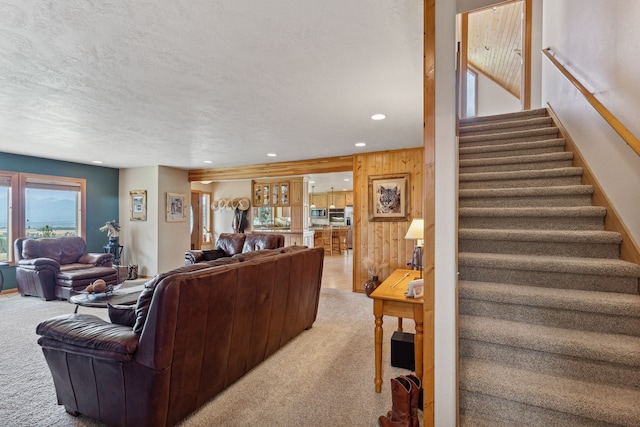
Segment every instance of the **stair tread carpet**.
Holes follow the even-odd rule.
[[[463,189],[459,190],[459,198],[484,197],[523,197],[546,196],[590,195],[593,195],[593,186],[589,185],[570,185],[568,186],[538,187],[497,188]]]
[[[511,217],[529,217],[533,216],[538,217],[577,217],[588,216],[605,217],[607,208],[595,206],[574,206],[572,207],[527,207],[513,208],[491,207],[473,207],[459,208],[458,212],[460,216],[482,216]]]
[[[539,127],[549,126],[553,123],[551,117],[536,117],[532,118],[525,118],[521,120],[516,120],[505,122],[484,123],[467,125],[460,127],[460,135],[464,135],[486,133],[497,133],[515,129],[524,130]]]
[[[494,166],[512,164],[519,164],[540,163],[556,161],[569,160],[573,159],[573,152],[551,152],[553,153],[548,153],[529,155],[515,156],[463,159],[459,161],[459,168],[485,166]]]
[[[505,141],[505,143],[510,140],[516,140],[524,138],[549,137],[554,136],[558,134],[558,127],[545,127],[543,128],[518,131],[492,133],[480,135],[464,136],[459,136],[460,144],[462,145],[466,143],[490,141]]]
[[[538,109],[528,110],[512,113],[507,113],[489,116],[468,117],[460,119],[460,127],[481,123],[485,123],[497,121],[504,121],[521,120],[525,118],[537,117],[542,116],[546,116],[547,112],[545,108],[540,108]]]
[[[544,169],[497,172],[460,173],[459,178],[460,182],[471,181],[500,180],[505,180],[531,178],[548,178],[572,176],[581,176],[583,172],[582,168],[576,167],[565,167],[567,168]]]
[[[566,140],[562,138],[556,138],[552,139],[507,143],[502,142],[494,144],[477,145],[465,146],[460,143],[459,154],[461,156],[485,153],[507,153],[544,148],[562,147],[566,144]]]
[[[621,387],[587,382],[543,374],[537,374],[521,369],[513,368],[483,360],[464,358],[460,371],[460,379],[461,389],[545,408],[591,418],[605,422],[631,426],[640,425],[640,392],[637,388]]]
[[[576,311],[634,317],[640,318],[640,295],[595,291],[540,287],[488,282],[482,282],[462,280],[459,283],[459,298],[464,299],[469,299],[507,304],[512,304],[536,307],[546,307]]]
[[[500,268],[529,271],[538,271],[562,273],[570,273],[600,276],[606,276],[611,275],[616,276],[640,278],[640,265],[617,259],[600,259],[576,257],[546,256],[517,255],[513,254],[478,253],[470,253],[460,252],[459,257],[459,264],[464,265],[491,268]]]
[[[580,243],[600,243],[619,244],[622,240],[620,233],[608,231],[590,230],[534,230],[512,229],[494,230],[496,229],[481,229],[461,228],[458,233],[459,238],[463,239],[519,241],[540,242],[554,242],[563,243],[567,242]]]

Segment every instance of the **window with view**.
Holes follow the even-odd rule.
[[[82,179],[0,171],[0,261],[14,261],[14,255],[12,251],[14,240],[19,237],[37,238],[55,236],[84,236],[84,214],[86,181]]]

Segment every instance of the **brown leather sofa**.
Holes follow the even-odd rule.
[[[148,282],[135,307],[135,320],[125,325],[110,323],[90,314],[72,314],[55,317],[39,324],[36,331],[55,384],[58,402],[71,414],[81,414],[111,426],[172,426],[197,409],[306,329],[310,328],[316,319],[321,281],[324,252],[322,248],[290,247],[235,255],[229,258],[183,266],[158,276]]]
[[[44,300],[63,299],[68,299],[74,291],[80,291],[97,279],[104,279],[108,286],[117,284],[117,272],[112,267],[113,254],[95,253],[87,253],[85,240],[81,237],[64,236],[66,237],[41,238],[37,239],[19,238],[15,240],[14,245],[16,260],[16,280],[19,293],[24,296],[29,295],[38,296]]]
[[[198,250],[190,250],[185,252],[185,265],[193,264],[204,261],[210,261],[225,256],[230,257],[236,254],[265,249],[274,249],[284,247],[284,235],[272,233],[252,233],[248,234],[240,233],[221,233],[216,243],[214,251]]]

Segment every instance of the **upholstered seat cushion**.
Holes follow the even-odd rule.
[[[107,322],[96,316],[88,314],[72,314],[54,317],[37,325],[36,333],[42,336],[39,340],[45,340],[50,345],[72,352],[100,357],[110,358],[114,357],[118,360],[131,360],[138,346],[139,336],[128,327]]]

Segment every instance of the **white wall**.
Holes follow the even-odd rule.
[[[560,62],[566,65],[570,70],[636,137],[640,136],[640,86],[636,76],[640,70],[640,26],[636,25],[640,13],[640,3],[636,0],[592,0],[587,3],[579,0],[543,0],[543,47],[551,47]],[[633,152],[601,118],[568,81],[545,58],[543,65],[542,101],[551,106],[569,132],[635,240],[640,243],[640,190],[640,157]]]
[[[478,109],[477,116],[486,116],[521,111],[522,108],[520,100],[490,79],[481,73],[477,73],[478,77]]]
[[[210,183],[213,201],[225,198],[239,198],[246,197],[252,200],[251,180],[240,180],[236,181],[215,182],[211,184]],[[229,233],[233,232],[232,226],[234,211],[223,209],[218,209],[213,211],[213,239],[216,241],[220,233]]]
[[[435,71],[436,91],[436,115],[435,130],[436,134],[435,181],[435,269],[435,333],[434,337],[435,353],[434,387],[435,391],[435,426],[456,426],[457,403],[456,361],[457,359],[456,304],[457,268],[456,258],[457,188],[457,151],[455,109],[455,41],[456,3],[439,0],[436,4],[436,67]]]
[[[158,237],[158,272],[167,271],[185,264],[184,263],[184,252],[190,248],[190,223],[189,219],[190,199],[190,190],[191,186],[188,180],[188,171],[162,166],[158,167],[158,190],[159,196],[157,200],[158,218],[158,227],[157,231]],[[185,195],[185,210],[186,220],[181,222],[166,222],[166,201],[167,193],[177,193]]]
[[[121,265],[137,264],[139,276],[152,276],[158,272],[157,250],[158,246],[158,186],[157,182],[158,170],[157,166],[139,168],[121,169],[119,175],[119,198],[120,202],[119,213],[121,229],[120,234],[120,242],[124,247]],[[147,194],[147,221],[130,221],[130,194],[131,190],[145,190]]]

